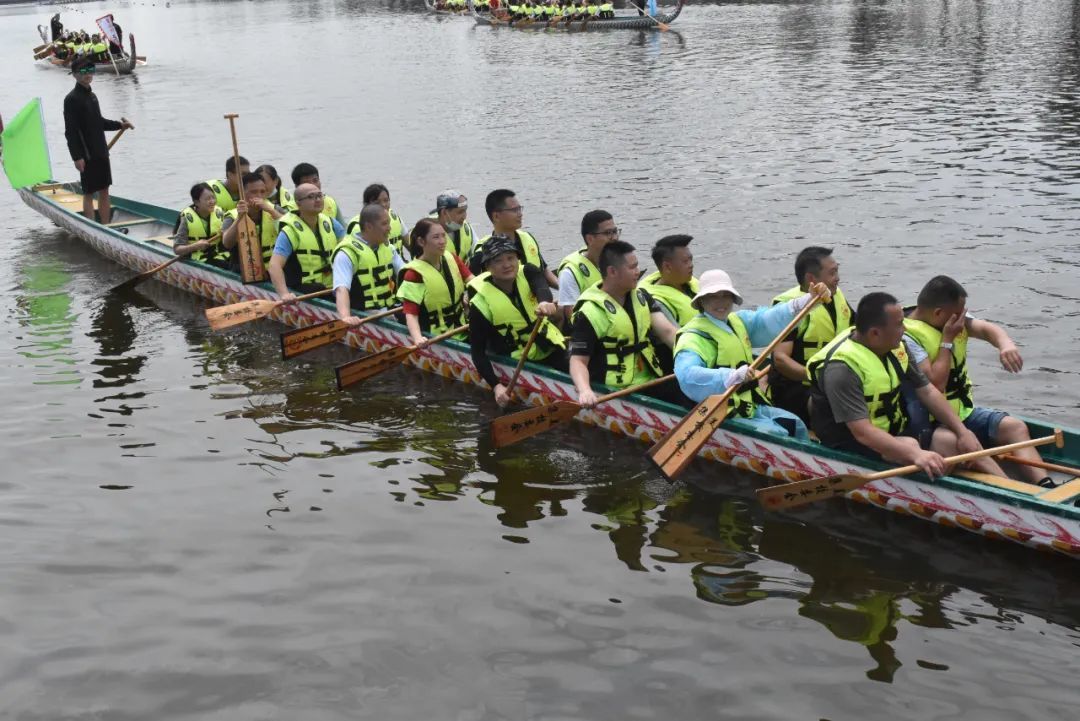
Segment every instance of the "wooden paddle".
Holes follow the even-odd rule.
[[[527,342],[521,352],[521,355],[513,373],[506,387],[506,393],[509,398],[520,374],[527,359],[529,353],[538,335],[539,330],[546,319],[545,317],[538,317],[531,332]]]
[[[241,279],[246,284],[262,282],[265,278],[265,269],[263,264],[261,243],[254,222],[246,213],[242,215],[238,213],[236,221],[237,227],[237,245]],[[238,180],[239,198],[246,198],[241,168],[235,123],[238,114],[232,113],[223,116],[229,122],[233,147],[235,172]]]
[[[1001,460],[1027,466],[1038,468],[1049,471],[1062,473],[1074,476],[1080,477],[1080,468],[1077,468],[1040,461],[1031,460],[1011,454],[1001,456]]]
[[[127,128],[123,126],[111,139],[107,146],[107,150],[111,150],[113,146],[117,143],[121,136],[123,135]]]
[[[389,316],[400,311],[400,308],[392,308],[372,315],[363,317],[357,325],[353,326],[340,319],[336,319],[283,333],[280,336],[283,361],[287,360],[316,349],[339,341],[346,335],[350,328]]]
[[[726,418],[731,397],[740,387],[733,386],[721,394],[714,394],[702,401],[663,438],[648,451],[648,456],[668,480],[673,480],[685,469]],[[821,295],[816,295],[773,340],[750,365],[751,371],[755,371],[769,356],[775,347],[789,335],[821,300]]]
[[[661,22],[642,8],[630,0],[627,0],[627,4],[635,8],[645,16],[653,20],[656,24],[659,30],[665,32],[669,30],[669,25]]]
[[[414,352],[419,349],[419,345],[410,345],[390,348],[338,366],[335,370],[337,378],[338,389],[341,390],[369,378],[398,365],[406,360]],[[451,329],[428,340],[429,347],[453,336],[468,330],[468,323],[459,327]]]
[[[34,51],[34,59],[37,60],[43,59],[54,53],[54,50],[51,45]]]
[[[491,423],[491,438],[495,448],[501,448],[539,434],[573,419],[583,407],[579,402],[559,400],[553,403],[532,408],[495,419]],[[667,382],[675,377],[671,374],[598,397],[596,405]]]
[[[916,464],[870,474],[841,474],[833,476],[807,479],[760,489],[755,494],[759,502],[768,510],[782,510],[837,496],[858,488],[872,481],[919,472],[920,468]],[[1061,429],[1055,429],[1054,435],[958,455],[943,459],[948,464],[954,464],[989,456],[996,456],[1020,449],[1054,443],[1059,447],[1064,447],[1064,437]]]
[[[177,255],[172,258],[117,285],[111,288],[108,292],[113,293],[124,292],[130,290],[157,273],[177,262],[189,257],[189,255]],[[219,241],[221,236],[218,234],[209,239],[211,247]]]
[[[283,300],[276,301],[259,299],[241,302],[213,308],[209,308],[204,312],[213,331],[221,330],[265,317],[281,306],[288,303]],[[332,289],[327,288],[319,291],[298,296],[291,302],[301,301],[332,293]]]

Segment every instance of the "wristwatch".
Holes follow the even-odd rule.
[[[939,347],[942,349],[946,349],[952,351],[954,346],[954,342],[942,342]]]

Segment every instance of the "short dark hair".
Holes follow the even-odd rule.
[[[885,292],[871,292],[863,297],[859,302],[856,314],[856,329],[860,334],[867,333],[870,329],[883,326],[887,320],[886,307],[898,304],[898,300],[890,294]]]
[[[440,224],[435,219],[423,218],[416,222],[410,233],[410,256],[414,259],[419,257],[422,251],[419,246],[419,240],[426,237],[431,228]]]
[[[296,165],[291,172],[291,178],[295,188],[295,186],[299,185],[302,178],[312,175],[319,176],[319,170],[312,164],[303,162]]]
[[[251,183],[260,182],[260,183],[264,182],[262,176],[257,172],[248,172],[243,175],[242,180],[242,184],[246,186]]]
[[[204,191],[209,191],[213,194],[213,190],[209,184],[205,182],[201,182],[193,185],[190,190],[190,194],[193,204],[197,202]]]
[[[588,235],[596,233],[601,223],[614,219],[608,211],[598,209],[587,212],[583,217],[581,221],[581,234],[583,238]]]
[[[382,214],[386,214],[386,210],[380,205],[376,203],[369,203],[364,205],[359,216],[359,224],[362,232],[366,228]]]
[[[601,279],[606,278],[608,267],[621,267],[625,262],[625,256],[636,251],[634,246],[627,242],[619,240],[615,240],[605,245],[600,255],[598,266],[600,273]]]
[[[797,256],[795,262],[795,271],[797,282],[801,287],[807,273],[812,273],[816,275],[821,272],[822,261],[832,255],[832,249],[816,246],[811,246],[803,249]]]
[[[378,183],[372,183],[365,188],[362,195],[362,203],[366,205],[377,202],[378,197],[384,192],[390,197],[389,189],[384,184]]]
[[[489,220],[493,220],[493,213],[503,208],[507,199],[516,197],[516,192],[503,188],[491,191],[487,196],[485,202],[485,209]]]
[[[236,164],[237,156],[231,156],[226,160],[225,167],[226,173],[235,173],[237,170]],[[240,166],[250,166],[249,162],[244,156],[239,156],[239,162]]]
[[[693,240],[692,236],[684,234],[675,234],[663,237],[657,241],[651,252],[652,259],[658,270],[662,268],[663,261],[672,260],[676,248],[684,248]]]
[[[966,290],[953,278],[943,275],[934,276],[923,288],[918,295],[917,302],[918,307],[925,309],[939,308],[956,304],[967,298]]]

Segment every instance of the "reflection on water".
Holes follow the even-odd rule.
[[[35,378],[32,382],[37,385],[78,384],[82,380],[76,367],[77,360],[72,345],[72,330],[77,318],[73,310],[72,296],[65,290],[71,278],[56,259],[36,258],[33,263],[22,266],[15,304],[19,311],[18,324],[25,329],[25,337],[15,337],[15,346],[19,354],[31,362]]]

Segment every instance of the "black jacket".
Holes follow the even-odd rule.
[[[73,161],[96,158],[107,158],[109,154],[105,137],[105,131],[119,130],[123,127],[120,122],[106,119],[102,117],[97,97],[92,91],[80,85],[76,86],[65,98],[64,105],[65,135],[69,151]]]

